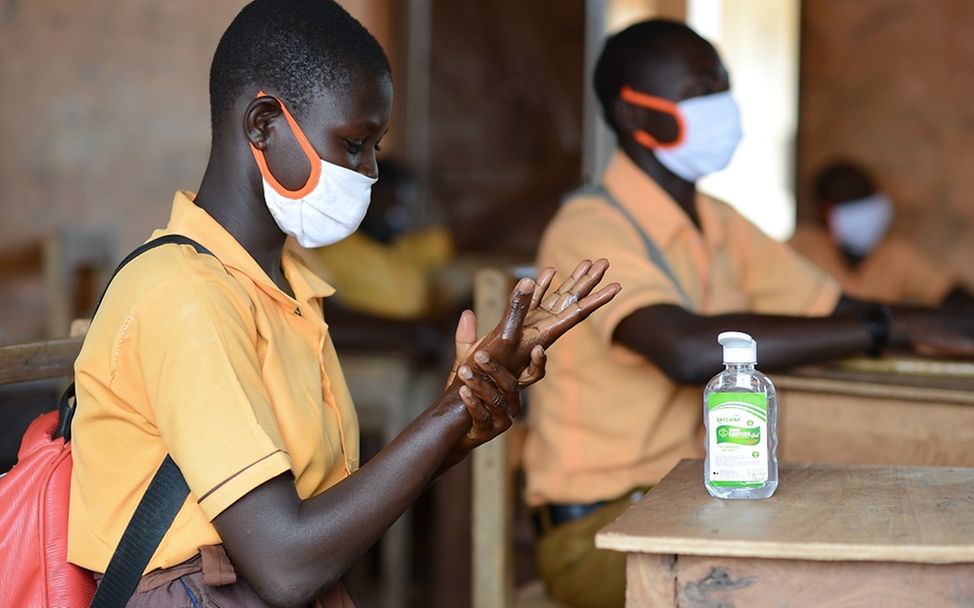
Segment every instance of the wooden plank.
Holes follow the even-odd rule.
[[[887,464],[974,467],[974,406],[956,403],[918,403],[914,401],[837,394],[779,387],[778,454],[781,461],[871,464]]]
[[[74,372],[74,363],[81,349],[83,337],[68,338],[38,342],[0,346],[0,384],[4,384],[72,376]]]
[[[891,561],[934,563],[974,562],[974,468],[901,467],[865,465],[781,464],[779,490],[770,500],[732,501],[710,498],[703,485],[703,463],[699,460],[683,460],[647,496],[597,535],[596,547],[631,552],[820,560]]]
[[[473,489],[472,494],[472,604],[474,608],[504,608],[512,605],[514,581],[511,530],[513,495],[511,476],[508,472],[507,435],[503,434],[472,452]],[[474,288],[474,307],[477,317],[478,335],[483,335],[497,324],[504,312],[512,281],[506,272],[493,268],[486,268],[476,272]]]
[[[876,562],[821,562],[798,560],[777,560],[698,556],[679,556],[674,567],[676,580],[669,588],[677,594],[676,605],[687,608],[726,606],[843,608],[881,606],[885,608],[931,606],[947,608],[974,605],[974,564],[954,564],[942,565]],[[654,606],[667,604],[644,603],[639,606]]]
[[[776,387],[844,395],[853,395],[889,399],[915,401],[919,403],[934,402],[947,402],[963,404],[974,404],[974,386],[967,388],[968,379],[925,378],[890,375],[881,381],[877,380],[864,381],[860,378],[831,376],[827,377],[787,375],[772,376]]]
[[[971,379],[945,378],[925,378],[909,376],[886,375],[881,377],[869,376],[847,372],[835,372],[828,375],[773,375],[772,379],[778,389],[841,395],[850,395],[890,400],[912,401],[921,404],[933,402],[974,405],[974,383]]]
[[[631,553],[627,556],[626,587],[626,607],[631,608],[639,608],[650,606],[657,608],[676,608],[675,585],[676,567],[676,555],[659,555],[639,553]]]
[[[837,361],[830,366],[838,370],[869,374],[908,376],[916,376],[936,378],[974,378],[974,362],[970,361],[944,360],[928,359],[915,357],[886,357],[882,358],[858,357]]]

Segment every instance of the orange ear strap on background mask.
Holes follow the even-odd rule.
[[[676,139],[671,142],[660,142],[644,130],[638,129],[633,132],[633,138],[640,144],[648,148],[664,150],[679,146],[685,139],[686,129],[684,119],[676,103],[670,100],[637,91],[626,85],[621,88],[620,97],[626,102],[636,106],[661,112],[672,115],[677,124],[678,133]]]
[[[311,171],[306,184],[298,190],[290,190],[280,184],[267,167],[265,156],[262,150],[251,144],[251,149],[257,164],[263,176],[273,189],[282,196],[292,199],[301,199],[310,193],[318,184],[321,174],[321,159],[289,111],[281,100],[275,97],[274,98],[279,104],[291,130],[308,159]],[[265,91],[258,91],[257,97],[266,96]]]

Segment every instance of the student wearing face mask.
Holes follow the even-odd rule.
[[[817,221],[800,223],[789,245],[839,281],[844,292],[854,297],[891,303],[939,304],[949,297],[955,299],[966,297],[966,291],[956,286],[956,282],[949,270],[907,240],[890,233],[894,217],[894,209],[889,197],[877,189],[869,175],[853,162],[835,161],[824,168],[815,178],[814,191]]]
[[[595,68],[594,85],[606,120],[618,138],[618,149],[597,184],[568,197],[543,234],[537,264],[569,269],[574,259],[604,250],[614,262],[607,276],[625,286],[623,292],[550,352],[547,382],[533,389],[524,460],[527,476],[526,500],[535,508],[540,571],[552,596],[571,606],[622,606],[624,601],[624,555],[594,549],[594,535],[684,457],[703,457],[702,386],[721,366],[721,352],[713,340],[728,328],[746,331],[760,342],[762,367],[776,369],[856,354],[881,354],[886,346],[940,348],[971,352],[974,320],[968,309],[949,312],[899,309],[846,297],[833,279],[787,247],[767,237],[730,207],[696,191],[696,180],[729,164],[742,133],[728,75],[714,47],[683,24],[652,19],[632,26],[608,39]],[[932,343],[919,345],[916,336],[925,336]]]
[[[472,449],[508,428],[520,409],[519,388],[538,380],[544,371],[544,350],[557,338],[615,295],[618,284],[593,291],[608,265],[605,260],[581,263],[567,283],[546,298],[553,270],[517,284],[502,322],[475,347],[474,316],[467,310],[458,322],[456,373],[441,396],[370,461],[359,468],[358,423],[322,310],[322,300],[334,291],[284,247],[289,236],[305,247],[325,246],[349,236],[363,219],[378,175],[375,151],[388,126],[393,89],[388,61],[375,39],[334,0],[257,0],[245,6],[220,39],[209,72],[213,145],[198,193],[176,192],[168,226],[152,236],[177,235],[196,241],[157,246],[134,258],[113,280],[92,323],[76,365],[77,409],[72,426],[73,464],[68,532],[68,560],[96,573],[107,572],[120,538],[156,470],[176,468],[185,496],[172,504],[179,509],[157,548],[137,534],[134,547],[148,548],[143,577],[102,605],[129,606],[352,606],[340,580],[345,572],[441,472],[462,459]],[[161,518],[154,502],[149,521]]]

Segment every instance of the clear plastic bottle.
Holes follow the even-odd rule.
[[[775,389],[769,378],[755,369],[757,345],[750,335],[739,332],[723,332],[718,337],[718,343],[723,346],[725,370],[713,377],[704,390],[704,419],[706,430],[705,486],[712,496],[727,499],[759,499],[771,497],[777,488],[778,481],[777,440],[776,429],[777,409]]]

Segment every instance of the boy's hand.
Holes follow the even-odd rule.
[[[472,450],[504,432],[511,426],[521,410],[520,392],[521,382],[508,370],[482,350],[478,349],[472,357],[475,368],[463,364],[457,371],[457,378],[462,384],[458,392],[472,421],[470,430],[457,444],[444,463],[443,468],[447,468],[460,461]],[[532,355],[532,363],[537,375],[534,381],[544,376],[546,363],[540,345]]]
[[[466,309],[461,315],[455,335],[455,359],[446,384],[447,388],[452,384],[457,375],[458,370],[471,356],[475,349],[480,343],[476,338],[476,321],[474,313]],[[544,349],[540,344],[532,348],[529,366],[522,371],[517,380],[521,387],[527,387],[541,379],[544,375],[544,367],[547,356]]]
[[[505,431],[511,425],[521,409],[519,389],[530,385],[545,377],[546,348],[561,336],[615,296],[621,288],[618,283],[613,283],[592,294],[592,289],[601,281],[609,263],[603,259],[593,263],[585,259],[553,293],[546,294],[556,272],[550,267],[541,272],[537,283],[528,278],[519,281],[512,294],[506,311],[500,323],[479,342],[476,338],[476,319],[469,309],[461,315],[455,336],[456,358],[447,385],[461,384],[460,396],[471,418],[471,428],[444,463],[442,471],[463,459],[469,451]]]
[[[946,359],[974,359],[974,334],[970,327],[964,327],[971,324],[965,320],[955,323],[946,322],[937,324],[931,324],[920,331],[913,341],[912,348],[915,353],[924,357]]]
[[[519,375],[527,369],[531,361],[532,351],[539,345],[545,350],[562,335],[612,299],[622,289],[618,283],[612,283],[596,292],[591,292],[602,279],[610,264],[607,260],[601,259],[594,263],[588,260],[581,261],[573,273],[551,294],[546,293],[556,272],[551,267],[544,269],[539,276],[537,283],[529,279],[519,281],[513,292],[504,316],[498,326],[483,338],[478,348],[487,352],[511,372]]]
[[[894,314],[891,330],[891,344],[905,343],[918,355],[935,358],[974,358],[974,311],[968,306],[951,305],[931,310],[912,310],[907,314]]]

